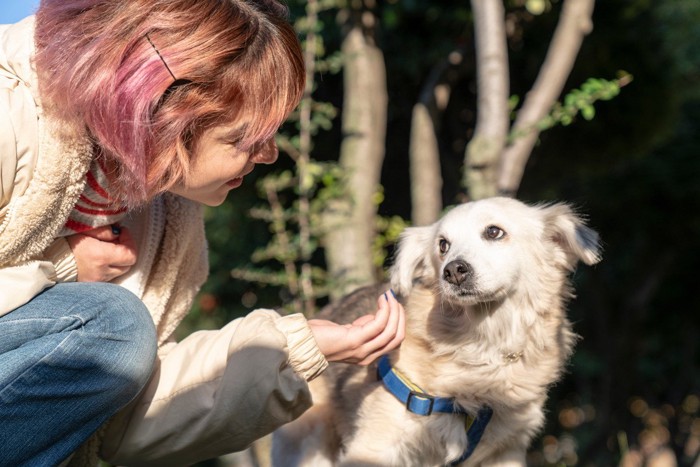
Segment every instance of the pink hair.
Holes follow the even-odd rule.
[[[39,76],[41,100],[47,111],[71,123],[86,127],[101,155],[114,170],[112,183],[126,205],[135,206],[168,189],[188,176],[193,150],[203,131],[216,125],[247,122],[239,141],[242,148],[247,148],[271,138],[302,97],[304,86],[303,57],[296,34],[287,21],[287,9],[275,0],[42,0],[37,13],[35,39],[37,72]]]

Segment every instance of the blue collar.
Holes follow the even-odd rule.
[[[384,354],[379,361],[377,371],[378,377],[383,383],[387,390],[406,406],[407,410],[418,415],[427,416],[434,412],[442,413],[461,414],[466,415],[465,427],[467,438],[467,447],[464,453],[457,459],[451,462],[451,466],[459,464],[470,457],[482,437],[483,433],[491,418],[493,411],[490,407],[485,406],[480,409],[475,417],[466,412],[462,407],[455,403],[454,398],[436,397],[426,393],[397,370],[392,368],[388,356]]]

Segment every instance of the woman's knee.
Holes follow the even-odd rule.
[[[88,306],[94,307],[91,320],[84,325],[84,330],[88,331],[88,338],[95,339],[95,345],[99,346],[100,352],[99,364],[116,379],[123,381],[124,385],[138,392],[146,383],[151,375],[156,357],[157,347],[156,331],[151,315],[142,301],[132,293],[119,285],[101,283],[95,285]]]

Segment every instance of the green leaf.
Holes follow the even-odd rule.
[[[595,108],[591,105],[586,105],[581,109],[581,113],[584,119],[588,120],[589,121],[593,119],[595,115]]]

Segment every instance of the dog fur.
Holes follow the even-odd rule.
[[[526,448],[545,423],[543,410],[549,386],[559,379],[576,339],[564,312],[567,301],[573,296],[568,277],[579,261],[592,266],[600,260],[599,238],[566,203],[528,205],[510,198],[494,198],[457,205],[431,226],[407,228],[401,236],[391,275],[391,286],[407,309],[406,337],[401,346],[390,354],[391,364],[430,395],[452,398],[469,413],[475,414],[483,404],[493,408],[493,416],[472,456],[460,465],[526,466]],[[465,416],[441,413],[424,416],[411,413],[377,381],[376,364],[365,367],[334,363],[325,374],[311,383],[314,405],[302,417],[274,432],[272,454],[274,466],[443,466],[460,457],[466,446]],[[345,323],[376,308],[376,297],[387,289],[378,286],[361,289],[322,311],[321,316]]]

